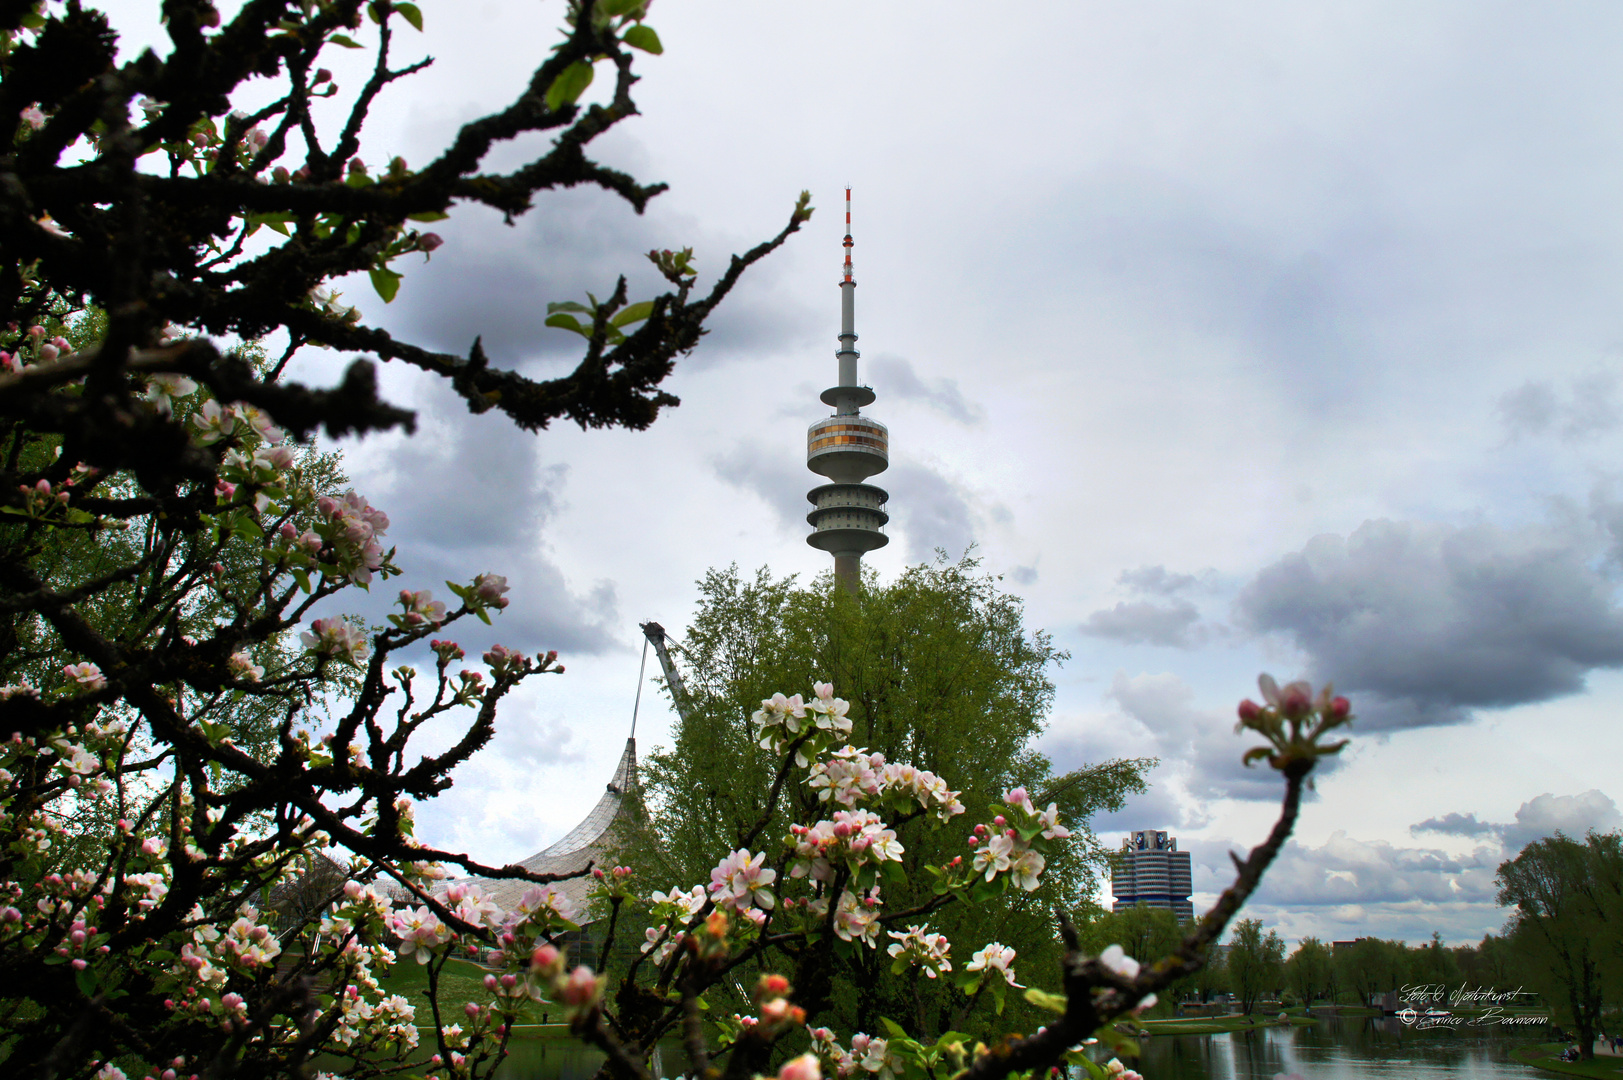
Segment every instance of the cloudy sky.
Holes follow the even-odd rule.
[[[1044,746],[1062,768],[1121,754],[1160,757],[1151,792],[1097,825],[1108,841],[1133,828],[1171,828],[1196,862],[1197,907],[1225,884],[1226,851],[1263,837],[1278,785],[1240,766],[1232,709],[1260,672],[1333,681],[1355,701],[1357,739],[1305,809],[1292,846],[1251,909],[1287,936],[1475,939],[1503,924],[1491,879],[1505,853],[1555,829],[1617,828],[1623,697],[1623,385],[1623,73],[1623,9],[1603,4],[1059,4],[1011,9],[962,4],[660,2],[651,15],[667,53],[640,63],[639,116],[597,144],[603,160],[672,186],[641,219],[612,198],[583,190],[552,196],[512,228],[475,209],[437,227],[447,242],[386,308],[361,281],[346,290],[369,318],[424,344],[463,352],[477,333],[498,364],[554,373],[572,356],[570,334],[542,327],[545,302],[610,291],[619,271],[652,293],[639,251],[694,245],[704,272],[779,228],[802,187],[820,210],[807,229],[747,279],[667,386],[684,400],[646,433],[551,431],[536,439],[461,412],[443,388],[391,370],[387,387],[423,413],[419,436],[346,445],[355,485],[387,511],[413,585],[495,569],[516,584],[498,636],[521,649],[559,648],[570,670],[516,701],[495,744],[422,821],[429,837],[493,861],[524,856],[569,829],[607,779],[631,719],[642,619],[683,627],[704,569],[729,564],[814,575],[828,559],[805,544],[804,425],[825,412],[815,394],[835,378],[841,187],[854,186],[859,347],[892,441],[890,546],[869,559],[882,573],[970,543],[1071,653]],[[425,6],[429,31],[404,43],[437,63],[384,96],[362,156],[424,161],[464,122],[511,101],[556,35],[559,0],[468,0]],[[638,740],[661,742],[672,717],[645,695]],[[340,357],[310,356],[301,372],[326,379]]]

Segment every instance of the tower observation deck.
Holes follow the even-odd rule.
[[[850,192],[847,187],[841,314],[838,360],[838,384],[822,392],[819,400],[835,409],[834,414],[810,424],[807,437],[807,468],[831,481],[811,489],[807,496],[814,508],[806,517],[813,530],[807,539],[810,545],[834,555],[836,581],[853,594],[860,584],[860,556],[887,544],[889,539],[882,530],[889,519],[886,512],[887,492],[864,481],[888,468],[888,428],[878,421],[860,414],[860,409],[876,400],[874,391],[859,383],[854,315],[853,240],[851,235]]]

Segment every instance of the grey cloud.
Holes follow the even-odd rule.
[[[1619,378],[1611,371],[1599,371],[1572,380],[1569,391],[1564,400],[1549,381],[1528,381],[1520,387],[1503,395],[1497,405],[1498,414],[1511,439],[1557,432],[1565,439],[1575,441],[1607,432],[1617,426],[1621,416],[1616,396]]]
[[[819,479],[806,471],[802,461],[752,440],[738,442],[730,451],[712,457],[710,464],[718,476],[726,482],[760,497],[774,512],[782,525],[791,530],[804,527],[806,515],[811,508],[805,494]]]
[[[1611,832],[1623,825],[1623,819],[1614,801],[1599,790],[1592,789],[1576,796],[1556,796],[1547,792],[1523,804],[1517,811],[1515,823],[1504,827],[1503,838],[1507,852],[1516,852],[1530,842],[1560,832],[1573,837],[1582,837],[1590,831]]]
[[[1035,566],[1017,566],[1008,571],[1008,575],[1018,584],[1028,586],[1034,584],[1038,578],[1038,572]]]
[[[1199,829],[1210,821],[1200,808],[1179,797],[1174,788],[1174,771],[1165,764],[1150,772],[1148,789],[1143,793],[1129,797],[1121,810],[1097,812],[1089,821],[1089,825],[1111,850],[1120,842],[1106,835],[1113,832],[1125,833],[1145,829],[1169,829],[1173,831]],[[1180,850],[1188,846],[1180,840]]]
[[[1081,627],[1083,634],[1134,644],[1149,644],[1185,648],[1192,646],[1191,630],[1200,618],[1193,604],[1181,599],[1165,606],[1145,601],[1119,602],[1112,608],[1097,610],[1091,613]]]
[[[1416,834],[1423,832],[1433,832],[1445,835],[1455,835],[1469,837],[1488,835],[1499,837],[1504,826],[1478,820],[1474,813],[1463,814],[1450,813],[1438,818],[1433,818],[1410,826],[1410,832]]]
[[[1256,895],[1258,903],[1315,907],[1419,901],[1431,903],[1492,903],[1495,893],[1493,878],[1500,858],[1494,850],[1481,848],[1466,857],[1453,857],[1439,850],[1397,847],[1384,841],[1360,841],[1339,830],[1317,849],[1289,842],[1266,875]],[[1203,861],[1225,874],[1224,861],[1213,857]]]
[[[1503,924],[1504,914],[1495,901],[1494,875],[1500,855],[1486,846],[1460,858],[1439,851],[1358,840],[1338,831],[1318,848],[1288,842],[1246,907],[1247,912],[1280,929],[1288,939],[1312,935],[1326,941],[1364,936],[1418,941],[1439,930],[1450,943],[1473,942]],[[1245,851],[1249,844],[1195,841],[1179,845],[1192,851],[1195,889],[1209,899],[1233,881],[1233,870],[1226,855],[1229,850]]]
[[[965,399],[956,380],[943,377],[921,378],[907,359],[891,355],[880,355],[870,362],[874,385],[881,390],[885,397],[905,401],[919,401],[962,423],[978,424],[984,421],[985,413],[982,407]]]
[[[1186,784],[1191,795],[1197,799],[1218,798],[1277,800],[1282,790],[1279,778],[1270,769],[1244,766],[1241,758],[1248,744],[1234,735],[1232,715],[1195,708],[1193,689],[1179,677],[1168,674],[1129,676],[1123,671],[1115,672],[1109,694],[1127,716],[1138,722],[1154,739],[1153,753],[1165,762],[1183,763],[1187,768]],[[1337,757],[1321,762],[1321,770],[1328,774],[1341,764]]]
[[[585,752],[575,743],[573,730],[560,720],[549,720],[538,715],[538,709],[530,702],[528,708],[505,708],[503,719],[491,744],[491,749],[502,756],[505,761],[534,767],[586,761]]]
[[[1237,599],[1238,614],[1251,631],[1286,635],[1307,655],[1312,676],[1351,693],[1365,731],[1453,723],[1468,719],[1473,708],[1502,707],[1545,700],[1582,691],[1590,669],[1623,665],[1623,612],[1611,601],[1612,585],[1593,564],[1594,537],[1553,527],[1512,533],[1484,525],[1459,528],[1370,520],[1346,538],[1325,534],[1258,573]]]
[[[1138,592],[1161,595],[1170,595],[1196,585],[1199,581],[1194,575],[1169,572],[1163,564],[1121,571],[1116,583]]]
[[[1591,831],[1610,832],[1623,827],[1623,816],[1612,799],[1596,788],[1574,796],[1561,796],[1545,793],[1523,803],[1516,813],[1514,823],[1496,823],[1481,821],[1473,814],[1452,813],[1411,826],[1410,833],[1433,832],[1446,835],[1474,836],[1493,836],[1500,841],[1506,854],[1513,855],[1531,842],[1560,832],[1571,837],[1582,837]]]
[[[925,467],[914,464],[904,464],[878,478],[891,493],[889,510],[894,520],[898,519],[907,539],[909,561],[916,563],[929,560],[937,548],[946,550],[953,558],[968,550],[975,542],[971,508],[964,492],[948,479]]]
[[[541,464],[539,439],[508,424],[469,414],[436,387],[419,406],[422,428],[416,437],[368,444],[350,462],[358,490],[391,517],[385,542],[398,548],[396,562],[404,572],[399,586],[431,589],[446,600],[443,580],[467,581],[476,573],[491,572],[508,577],[510,604],[489,629],[480,624],[458,624],[457,635],[470,653],[497,641],[527,652],[599,653],[616,647],[613,630],[618,620],[613,583],[599,582],[583,596],[572,589],[562,570],[539,552],[544,528],[560,508],[567,475],[566,466]],[[345,608],[379,622],[392,607],[395,587],[377,583],[368,595],[344,595]]]
[[[1560,406],[1553,388],[1549,383],[1529,381],[1517,389],[1506,393],[1499,400],[1497,410],[1502,421],[1513,437],[1524,434],[1537,435],[1546,433],[1554,424]]]

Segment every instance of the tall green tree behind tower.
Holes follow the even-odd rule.
[[[1119,808],[1128,794],[1142,790],[1151,759],[1120,759],[1057,776],[1033,743],[1045,728],[1054,693],[1050,669],[1069,657],[1042,631],[1025,627],[1023,604],[968,556],[911,567],[887,584],[871,573],[858,598],[836,587],[826,573],[807,587],[763,569],[748,579],[734,567],[711,571],[700,581],[700,606],[677,651],[687,693],[673,747],[648,756],[642,777],[665,887],[708,881],[710,869],[754,832],[776,777],[771,757],[758,747],[750,716],[775,692],[810,694],[813,682],[832,682],[835,693],[851,702],[852,744],[936,773],[961,795],[971,821],[1011,787],[1023,786],[1044,806],[1053,801],[1079,840],[1064,859],[1049,863],[1037,892],[1013,892],[984,906],[955,905],[935,921],[956,940],[997,940],[1018,949],[1028,972],[1048,971],[1057,955],[1052,912],[1095,890],[1106,855],[1086,824],[1094,812]],[[857,949],[851,955],[847,1018],[858,1025],[894,999],[913,1002],[902,1011],[929,1029],[956,1023],[964,1002],[941,984],[905,988],[890,979],[885,951]],[[905,854],[901,878],[885,886],[887,909],[902,912],[930,895],[932,880],[922,868],[971,851],[954,830],[928,831],[911,821],[896,823]],[[792,784],[788,811],[759,831],[755,846],[776,862],[790,820],[828,818],[837,807]]]

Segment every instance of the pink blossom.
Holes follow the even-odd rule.
[[[601,993],[601,982],[591,969],[584,966],[577,966],[558,990],[559,998],[566,1007],[572,1011],[582,1011],[592,1008]]]
[[[561,973],[564,961],[563,955],[559,949],[550,944],[543,944],[534,950],[531,957],[531,966],[534,971],[547,974]]]
[[[1128,979],[1136,978],[1141,967],[1137,960],[1125,954],[1124,949],[1118,944],[1113,944],[1104,950],[1098,957],[1100,963],[1108,969]]]
[[[992,881],[997,873],[1008,870],[1010,865],[1014,842],[1004,835],[995,835],[990,838],[986,845],[975,852],[972,864],[973,870],[978,873],[984,871],[985,881]]]
[[[476,577],[473,583],[473,595],[486,606],[505,609],[509,602],[504,595],[508,590],[507,579],[503,576],[490,573],[482,573]]]
[[[433,957],[435,948],[451,939],[453,934],[428,907],[422,906],[414,910],[408,909],[391,914],[388,921],[390,927],[400,939],[398,952],[401,959],[412,958],[419,964],[425,964]]]
[[[758,906],[770,910],[776,901],[770,889],[777,876],[775,871],[764,867],[765,851],[752,856],[748,849],[738,849],[726,857],[711,873],[710,897],[717,905],[739,911]]]
[[[780,1069],[777,1080],[821,1080],[820,1064],[816,1055],[809,1052],[789,1060]]]
[[[402,590],[399,596],[399,602],[405,610],[402,620],[406,626],[420,626],[430,623],[437,625],[444,621],[447,612],[445,602],[433,600],[431,591],[427,590],[412,591]]]
[[[43,127],[46,121],[45,115],[37,105],[32,105],[20,111],[20,119],[32,129],[37,130]]]
[[[357,665],[364,661],[369,652],[369,646],[363,633],[344,619],[317,619],[312,622],[310,630],[301,633],[301,640],[308,649],[316,653],[334,656]]]
[[[208,445],[230,436],[235,431],[236,421],[236,414],[230,407],[222,408],[217,401],[211,399],[204,402],[199,412],[192,417],[192,423],[197,432],[197,441],[203,445]]]
[[[72,679],[85,689],[93,691],[103,688],[106,684],[106,679],[97,665],[87,662],[66,665],[63,669],[65,675]]]
[[[1036,810],[1026,789],[1022,786],[1013,788],[1005,794],[1004,801],[1006,805],[1024,810],[1029,814],[1035,814]]]
[[[1012,966],[1017,950],[992,941],[975,954],[965,966],[965,971],[994,971],[1002,975],[1010,986],[1019,987]]]
[[[1040,853],[1028,847],[1016,854],[1010,861],[1010,874],[1014,883],[1025,891],[1033,891],[1040,885],[1040,877],[1045,865],[1045,857]]]

